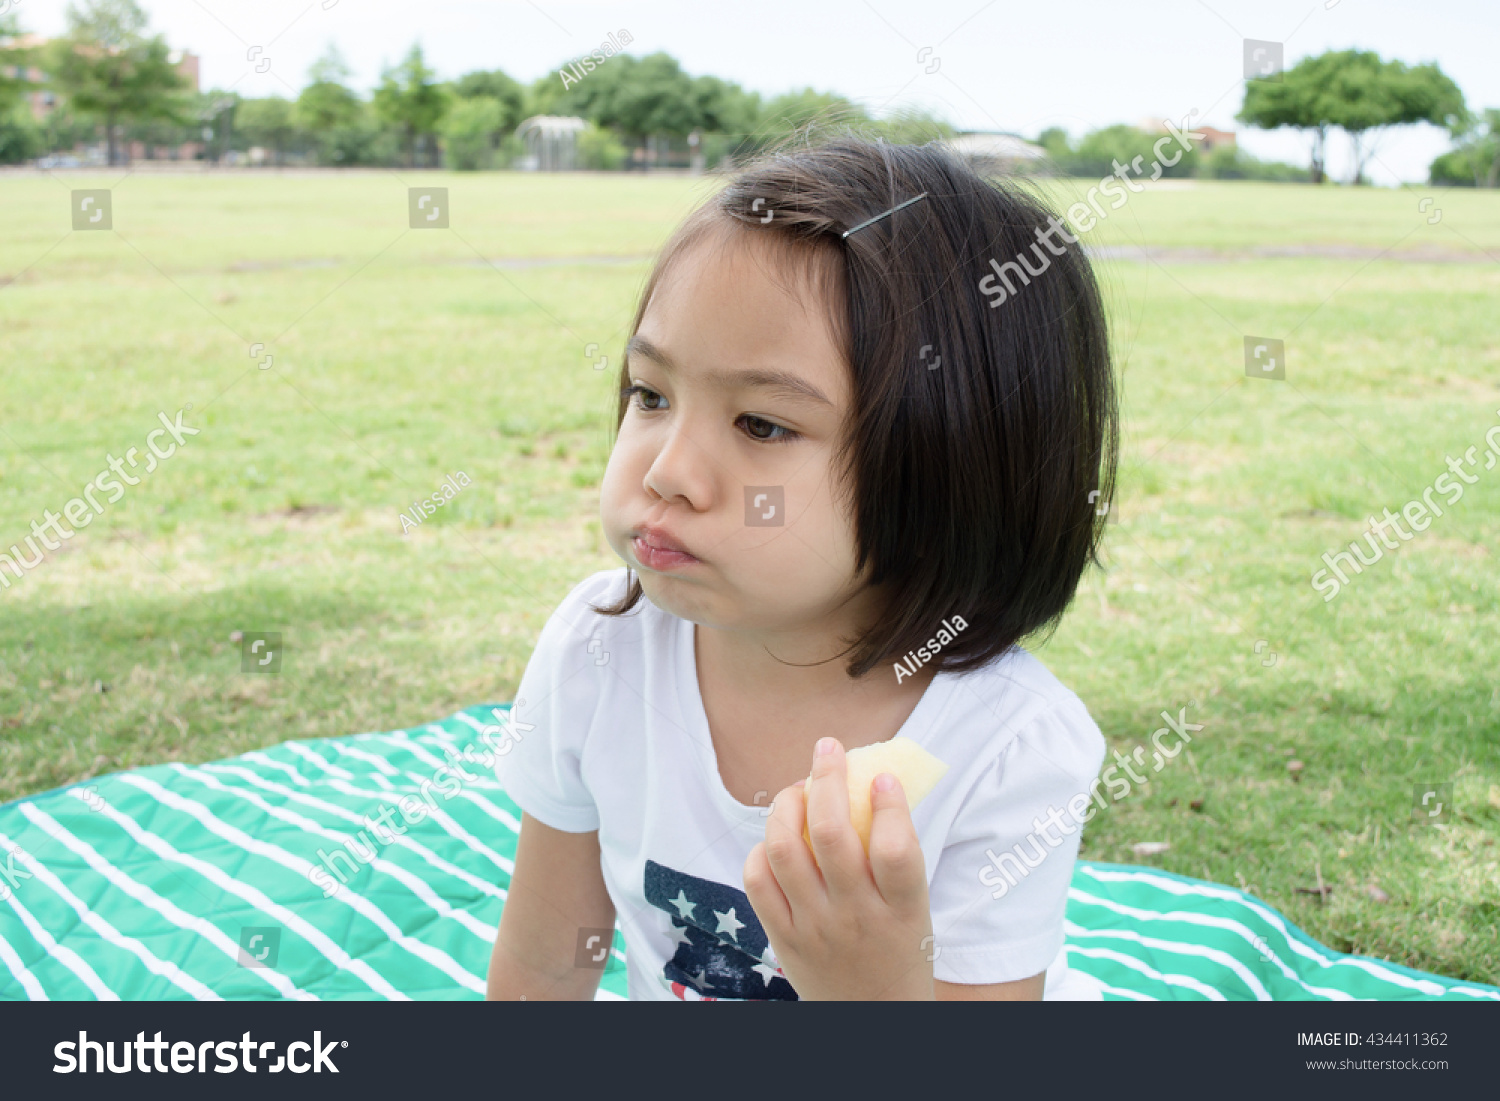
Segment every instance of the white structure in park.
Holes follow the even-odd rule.
[[[556,171],[576,169],[578,165],[577,137],[589,124],[581,117],[539,115],[526,119],[517,128],[516,133],[526,145],[526,155],[517,162],[517,167],[524,170]]]

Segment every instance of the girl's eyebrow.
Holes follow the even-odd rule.
[[[725,388],[754,388],[770,390],[793,400],[807,400],[830,406],[834,403],[812,384],[792,373],[778,370],[752,369],[737,371],[714,369],[704,373],[704,378],[709,384]],[[678,371],[678,365],[662,350],[646,338],[636,335],[628,342],[625,353],[627,360],[636,355],[652,360],[670,373]]]

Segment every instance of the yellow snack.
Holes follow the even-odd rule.
[[[931,791],[950,767],[907,737],[896,738],[847,751],[846,759],[850,820],[868,854],[873,815],[871,784],[880,773],[889,772],[897,777],[906,796],[909,809],[914,809]],[[804,818],[804,839],[811,849],[810,835]],[[803,790],[805,809],[809,785],[804,783]]]

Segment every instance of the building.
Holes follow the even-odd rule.
[[[55,93],[40,87],[45,81],[45,73],[34,64],[28,67],[10,65],[5,67],[5,75],[13,79],[22,79],[39,87],[25,94],[34,120],[42,121],[54,108],[56,103]],[[50,40],[34,34],[26,34],[9,39],[5,44],[10,48],[21,50],[37,49],[45,45]]]
[[[526,153],[516,166],[524,170],[555,171],[576,169],[579,165],[577,142],[578,135],[587,129],[587,121],[580,117],[540,115],[526,119],[517,128],[516,133],[525,145]]]
[[[178,74],[188,80],[187,91],[196,95],[200,90],[200,57],[186,50],[172,50],[168,56],[168,60],[176,67]]]
[[[947,143],[956,152],[967,159],[974,170],[982,175],[1008,175],[1028,172],[1037,168],[1046,156],[1045,151],[1039,146],[1011,133],[995,131],[972,131],[961,133]]]

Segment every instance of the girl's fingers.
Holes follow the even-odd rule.
[[[788,903],[795,907],[809,905],[824,894],[823,879],[803,838],[804,814],[804,799],[801,787],[794,785],[783,789],[773,801],[771,814],[767,818],[764,852],[768,865]]]
[[[811,775],[807,783],[807,829],[818,866],[831,898],[868,890],[869,880],[864,849],[850,819],[845,752],[836,738],[820,739],[819,748],[826,751],[815,755]]]
[[[765,842],[760,842],[752,849],[743,868],[743,879],[747,897],[759,921],[768,932],[781,932],[792,929],[790,906],[767,859]]]
[[[898,911],[914,907],[926,908],[927,885],[923,855],[903,790],[898,779],[891,773],[881,773],[872,784],[872,822],[869,852],[870,864],[876,886],[886,903]]]

